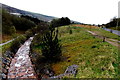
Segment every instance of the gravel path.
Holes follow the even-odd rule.
[[[105,37],[105,41],[113,45],[113,46],[120,47],[120,44],[117,43],[120,43],[120,41],[108,38]],[[99,36],[99,35],[91,31],[87,31],[89,30],[86,31],[92,34],[92,35],[98,38],[103,39],[103,36]]]
[[[30,59],[29,54],[30,46],[31,42],[33,39],[33,37],[31,37],[24,43],[25,44],[21,46],[18,51],[15,55],[15,56],[12,60],[11,65],[10,63],[10,68],[9,68],[7,77],[8,79],[13,78],[28,78],[26,79],[32,78],[36,79],[35,70],[34,72],[33,66]]]

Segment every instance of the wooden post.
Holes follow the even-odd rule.
[[[105,42],[105,36],[103,36],[103,42]]]

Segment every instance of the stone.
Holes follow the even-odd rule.
[[[10,58],[12,58],[13,57],[13,53],[9,51],[6,51],[4,55]]]
[[[5,79],[8,77],[3,73],[2,74],[2,78]]]
[[[11,78],[16,78],[16,76],[14,75],[12,75],[8,77],[8,79]]]
[[[22,76],[27,74],[25,72],[21,72],[20,74],[19,72],[17,76]]]
[[[54,78],[61,78],[65,76],[72,75],[74,75],[75,76],[77,71],[78,65],[72,65],[68,67],[64,73],[57,76],[48,77],[51,79]]]
[[[33,71],[29,71],[26,73],[30,74],[34,72]]]
[[[4,58],[2,58],[2,63],[9,66],[10,62],[10,61]]]
[[[76,69],[79,67],[76,65],[72,65],[68,67],[65,72],[67,74],[75,74],[76,73]]]
[[[2,72],[6,74],[7,74],[7,70],[3,68],[2,67]]]

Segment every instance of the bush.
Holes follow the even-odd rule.
[[[16,31],[15,26],[11,26],[10,30],[9,28],[9,33],[12,35],[16,33]]]
[[[19,48],[21,44],[23,44],[26,39],[26,37],[22,35],[22,36],[19,37],[15,39],[12,43],[10,47],[10,50],[14,53],[16,53]]]
[[[32,36],[34,35],[32,31],[32,29],[31,31],[30,29],[26,31],[25,34],[27,39]]]

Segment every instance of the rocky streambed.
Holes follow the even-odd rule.
[[[7,58],[2,58],[2,68],[3,66],[2,70],[3,74],[2,72],[2,78],[5,79],[16,79],[14,78],[21,79],[21,78],[24,79],[22,78],[27,79],[37,79],[37,77],[33,68],[33,66],[31,62],[31,60],[29,56],[30,46],[31,42],[33,39],[33,37],[31,37],[26,41],[25,42],[21,47],[20,47],[15,55],[13,53],[7,52],[8,54],[7,53]]]

